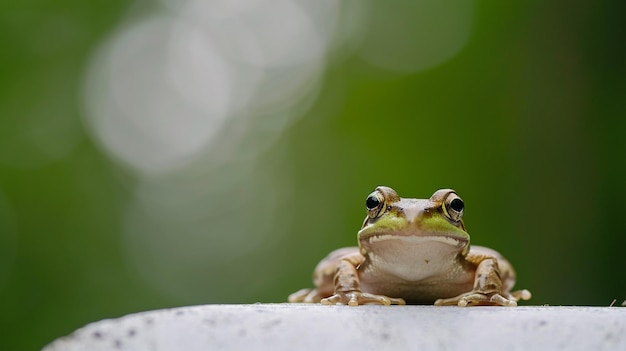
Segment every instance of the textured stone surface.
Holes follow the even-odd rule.
[[[616,307],[480,307],[472,308],[417,306],[329,306],[298,304],[253,304],[249,305],[205,305],[144,312],[92,323],[65,337],[60,338],[45,347],[44,351],[77,350],[232,350],[258,349],[279,350],[307,349],[312,350],[453,350],[457,349],[540,350],[626,350],[626,308]]]

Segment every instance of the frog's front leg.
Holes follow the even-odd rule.
[[[510,293],[503,291],[503,285],[497,259],[493,257],[481,257],[475,273],[474,283],[472,291],[451,298],[435,300],[435,305],[441,306],[446,305],[457,305],[461,307],[472,305],[490,305],[513,306],[517,306],[517,301],[521,298],[527,299],[524,291],[520,292]]]
[[[364,257],[360,254],[353,254],[343,258],[338,262],[334,279],[334,294],[320,301],[324,305],[339,304],[344,304],[352,306],[356,306],[360,304],[366,304],[370,303],[386,305],[396,304],[404,306],[405,302],[402,298],[391,298],[383,295],[379,295],[362,292],[360,286],[360,279],[358,274],[357,267],[364,261]]]

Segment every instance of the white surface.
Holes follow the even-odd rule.
[[[205,305],[144,312],[92,323],[46,346],[43,351],[78,350],[240,350],[258,349],[281,350],[453,350],[461,349],[484,350],[626,350],[626,307],[473,307],[467,308],[423,306],[328,306],[305,304],[252,304],[248,305]]]

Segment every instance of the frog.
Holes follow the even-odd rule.
[[[470,238],[462,218],[465,210],[464,202],[454,189],[438,189],[428,199],[402,198],[392,187],[378,186],[365,200],[367,215],[357,235],[358,246],[341,248],[333,251],[320,261],[313,273],[314,288],[302,289],[288,296],[288,303],[320,303],[324,305],[343,305],[356,306],[366,304],[395,305],[416,304],[433,304],[437,306],[517,306],[518,301],[531,299],[531,293],[525,289],[512,291],[516,278],[513,266],[498,252],[487,247],[470,245]]]

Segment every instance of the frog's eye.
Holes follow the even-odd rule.
[[[462,199],[455,193],[450,193],[446,198],[442,207],[445,215],[450,219],[455,222],[460,221],[463,214],[464,208],[464,203]]]
[[[381,215],[385,212],[386,206],[384,197],[382,193],[378,191],[375,191],[368,196],[366,200],[366,207],[368,214],[369,218],[375,218]]]

